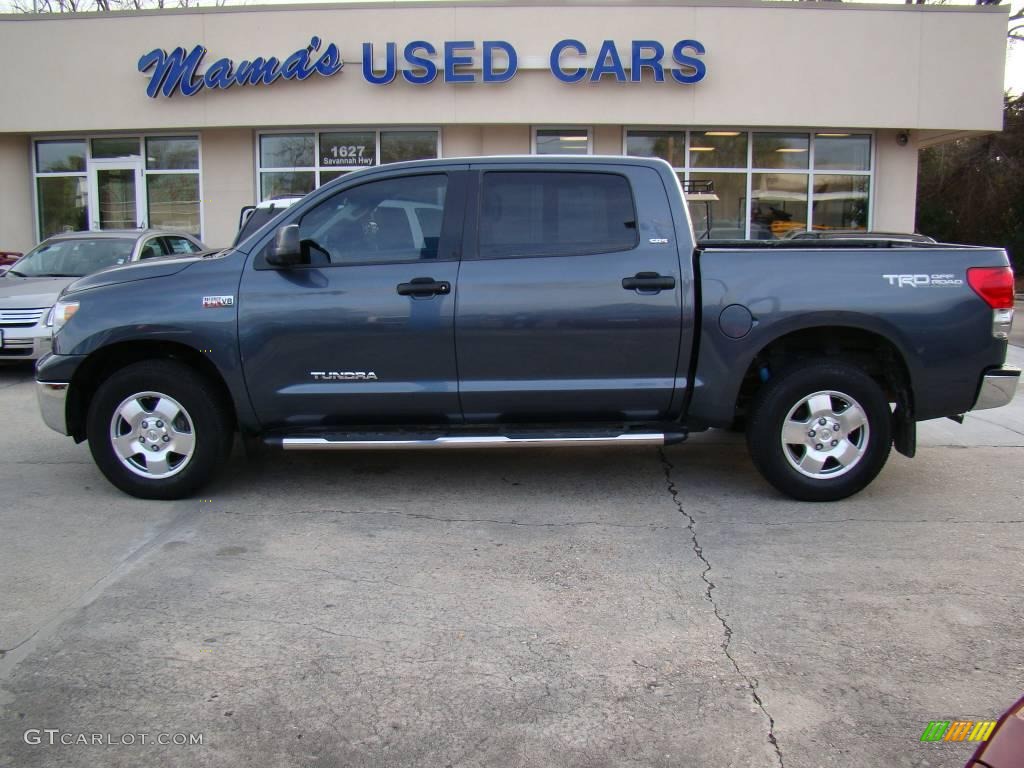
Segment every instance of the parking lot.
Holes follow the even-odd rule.
[[[37,415],[30,368],[0,368],[0,705],[0,765],[7,766],[766,766],[960,766],[972,751],[967,743],[922,744],[918,739],[930,719],[994,719],[1024,690],[1024,396],[1006,409],[923,425],[917,459],[894,455],[878,480],[863,493],[843,502],[816,506],[783,499],[757,476],[738,436],[714,431],[668,449],[322,454],[267,453],[250,463],[239,453],[205,498],[173,503],[137,501],[118,492],[95,470],[88,449],[47,430]],[[200,735],[202,744],[141,744],[142,735]],[[61,744],[62,735],[103,734],[104,744]],[[25,735],[58,729],[56,743]],[[1011,347],[1010,363],[1024,364],[1024,348]]]

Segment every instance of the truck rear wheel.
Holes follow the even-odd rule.
[[[170,360],[156,360],[137,363],[116,372],[99,387],[90,404],[87,422],[87,435],[91,453],[98,467],[110,482],[127,494],[146,499],[179,499],[191,495],[211,478],[230,451],[232,435],[229,418],[218,398],[211,395],[208,382],[189,367]]]
[[[747,432],[747,442],[754,463],[765,479],[780,491],[798,500],[813,501],[831,501],[848,497],[866,487],[880,472],[888,457],[892,441],[890,408],[882,387],[861,369],[844,362],[795,364],[768,381],[757,394],[751,408]]]

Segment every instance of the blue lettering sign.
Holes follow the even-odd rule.
[[[705,54],[705,47],[699,42],[695,40],[683,40],[676,43],[673,49],[673,60],[687,69],[671,69],[671,76],[677,82],[684,84],[696,83],[702,80],[706,75],[706,64],[701,60],[685,54],[686,49],[692,49],[696,55],[701,56]]]
[[[502,41],[484,41],[483,49],[482,78],[484,82],[500,83],[509,81],[515,76],[518,66],[518,59],[516,51],[509,43]],[[507,61],[506,68],[500,72],[494,72],[494,66],[493,55],[495,51],[501,51],[505,54]]]
[[[295,51],[282,61],[275,57],[258,57],[236,63],[228,58],[219,58],[200,72],[207,50],[198,44],[190,50],[180,46],[170,51],[155,49],[139,57],[138,70],[150,77],[146,92],[150,98],[193,95],[204,89],[225,90],[234,86],[269,85],[281,79],[303,81],[316,74],[328,77],[340,72],[344,65],[338,46],[332,43],[321,49],[321,38],[313,35],[308,46]],[[676,84],[698,83],[706,77],[705,46],[697,40],[686,39],[676,42],[671,49],[671,61],[666,61],[666,46],[657,40],[632,40],[627,59],[612,40],[603,40],[591,66],[587,66],[588,49],[582,41],[570,38],[558,41],[551,49],[548,63],[551,74],[563,83],[599,82],[608,76],[621,83],[640,83],[647,76],[657,82],[665,82],[667,73]],[[374,43],[362,43],[362,76],[371,84],[386,85],[396,81],[400,70],[403,81],[413,85],[428,85],[441,75],[446,83],[503,83],[512,80],[518,72],[519,58],[515,47],[503,40],[483,40],[478,76],[473,70],[476,42],[464,40],[443,42],[443,60],[438,61],[438,48],[428,41],[417,40],[407,43],[401,51],[400,62],[398,43],[385,42],[383,71],[374,67]]]
[[[549,62],[550,70],[555,77],[563,82],[570,83],[578,82],[586,76],[587,70],[582,67],[567,71],[562,69],[560,61],[563,52],[570,49],[581,56],[586,56],[587,50],[583,43],[574,39],[566,39],[556,43],[551,52]]]
[[[224,90],[236,85],[268,85],[280,79],[305,80],[315,73],[325,77],[335,74],[344,67],[340,52],[335,44],[329,44],[315,62],[311,62],[311,57],[321,46],[321,38],[313,36],[308,47],[293,52],[282,64],[276,57],[242,60],[236,67],[231,59],[223,58],[214,61],[201,75],[198,70],[207,52],[202,46],[196,46],[187,53],[183,47],[176,48],[169,53],[161,49],[155,49],[143,55],[138,61],[138,70],[144,74],[151,72],[146,94],[154,99],[161,94],[169,98],[179,92],[184,96],[191,96],[204,89]]]
[[[418,85],[433,82],[437,75],[437,66],[434,61],[426,57],[436,55],[436,50],[431,43],[423,41],[415,41],[408,44],[404,50],[404,58],[411,66],[420,68],[422,72],[418,74],[410,70],[403,70],[403,77],[407,82]],[[425,55],[419,55],[417,51],[423,51]]]

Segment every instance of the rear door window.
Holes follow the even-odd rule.
[[[498,171],[484,173],[480,203],[479,254],[483,258],[584,255],[633,249],[638,243],[636,214],[630,185],[626,177],[614,173],[541,171],[513,172]]]

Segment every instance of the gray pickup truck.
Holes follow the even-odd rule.
[[[860,491],[881,471],[892,447],[909,456],[915,452],[915,422],[1005,405],[1014,396],[1020,371],[1004,367],[1013,303],[1013,275],[1003,250],[893,241],[724,242],[697,248],[677,176],[663,161],[628,158],[525,157],[427,161],[383,166],[347,175],[308,195],[233,248],[215,254],[128,265],[83,278],[68,287],[54,310],[53,352],[37,365],[38,398],[47,425],[88,444],[99,468],[116,487],[141,498],[181,498],[201,488],[227,456],[236,432],[288,450],[350,450],[552,446],[664,445],[685,440],[690,431],[744,427],[753,461],[772,486],[800,500],[835,500]]]

